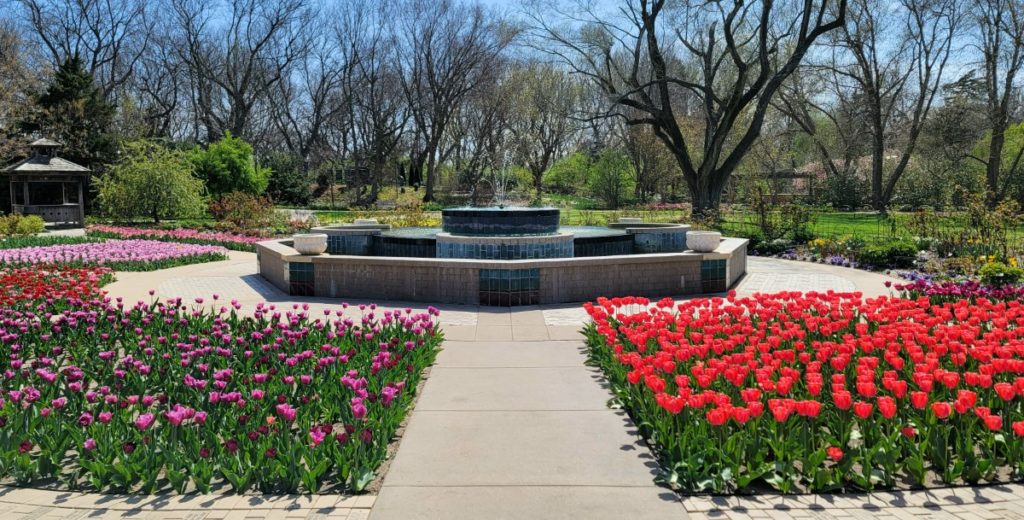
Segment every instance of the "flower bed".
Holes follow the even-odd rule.
[[[58,264],[69,267],[99,265],[122,271],[147,271],[184,265],[227,259],[226,250],[219,246],[209,246],[145,240],[110,240],[104,242],[58,245],[0,250],[0,264],[19,266],[43,264]]]
[[[88,235],[97,237],[121,239],[144,239],[206,245],[218,245],[228,249],[251,252],[255,250],[254,244],[266,238],[230,233],[202,231],[191,229],[175,229],[171,230],[102,225],[90,225],[88,229]]]
[[[112,271],[106,267],[87,267],[73,268],[54,266],[31,266],[33,267],[0,268],[0,306],[5,307],[19,306],[30,308],[37,304],[51,305],[69,300],[89,300],[99,296],[101,287],[112,280]]]
[[[1024,286],[1018,285],[990,286],[975,280],[947,281],[936,281],[923,277],[917,277],[908,283],[902,284],[892,284],[892,288],[909,298],[927,297],[932,303],[953,302],[964,299],[974,299],[981,298],[1001,300],[1019,300],[1024,299]]]
[[[782,492],[851,490],[981,482],[1020,478],[1024,469],[1024,305],[1020,301],[962,300],[933,305],[926,299],[881,298],[864,300],[857,294],[782,293],[741,298],[649,302],[640,298],[603,299],[585,306],[595,322],[587,328],[590,361],[603,369],[619,402],[629,411],[664,467],[664,482],[686,492],[732,492],[766,484]]]
[[[169,487],[181,493],[193,488],[203,492],[225,485],[240,493],[254,487],[264,492],[316,492],[323,486],[352,490],[363,490],[385,458],[388,445],[409,408],[423,371],[435,358],[441,339],[434,321],[437,312],[379,311],[370,306],[356,319],[323,317],[317,320],[300,310],[286,312],[259,305],[252,315],[238,315],[236,303],[213,310],[175,300],[130,306],[108,300],[84,302],[54,314],[11,309],[0,309],[0,337],[5,355],[0,360],[5,375],[0,385],[0,476],[24,485],[54,478],[66,486],[104,490],[157,492]]]

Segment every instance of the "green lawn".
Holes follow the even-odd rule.
[[[867,212],[814,211],[811,227],[812,234],[819,238],[834,238],[854,236],[870,241],[883,241],[892,238],[922,236],[935,237],[959,233],[970,226],[962,212],[937,215],[923,223],[912,213],[892,213],[888,216]],[[639,217],[648,222],[692,223],[688,213],[681,210],[651,210],[635,209],[613,210],[584,210],[573,208],[561,208],[561,221],[563,225],[584,225],[603,226],[622,217]],[[317,211],[318,216],[323,223],[350,222],[356,218],[375,218],[399,227],[414,226],[440,226],[440,211],[424,212],[412,210],[364,210],[360,211]],[[758,235],[758,227],[752,212],[732,211],[725,214],[719,229],[729,236],[748,237]],[[1024,244],[1024,225],[1020,225],[1010,232],[1007,240],[1015,245]]]

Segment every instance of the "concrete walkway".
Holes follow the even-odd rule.
[[[610,396],[600,383],[600,374],[584,366],[580,341],[447,341],[421,397],[370,517],[374,520],[511,518],[552,519],[568,518],[651,519],[678,517],[682,510],[676,496],[652,484],[656,465],[647,450],[639,445],[626,415],[609,409],[606,404]]]
[[[546,519],[829,518],[907,518],[911,517],[1024,519],[1024,486],[1004,486],[865,495],[790,497],[680,497],[652,482],[658,468],[627,416],[606,406],[610,396],[598,372],[584,366],[583,343],[579,333],[587,318],[579,304],[505,309],[440,305],[442,326],[447,339],[414,410],[379,495],[355,497],[259,497],[211,496],[125,497],[0,488],[0,518],[48,519],[53,518],[240,519],[275,518],[403,520],[420,519]],[[130,302],[149,299],[150,288],[160,296],[181,296],[188,300],[220,294],[223,303],[235,298],[246,310],[265,300],[286,309],[307,304],[316,315],[323,307],[338,308],[339,300],[299,299],[280,293],[255,274],[255,254],[232,252],[229,260],[147,273],[122,273],[108,291]],[[750,258],[748,274],[736,288],[742,294],[783,290],[860,291],[869,296],[887,295],[884,276],[849,269],[780,260]],[[389,301],[384,308],[403,308],[405,303]]]

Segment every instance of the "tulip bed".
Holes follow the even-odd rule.
[[[641,298],[602,299],[585,307],[594,321],[586,330],[590,361],[603,369],[620,404],[630,413],[663,465],[663,482],[683,492],[734,492],[770,486],[782,492],[856,490],[987,482],[1021,478],[1024,467],[1024,304],[1019,300],[999,301],[982,298],[932,303],[926,298],[906,299],[887,297],[865,300],[858,294],[781,293],[772,295],[650,302]]]
[[[345,318],[340,310],[316,319],[297,306],[285,311],[261,305],[250,315],[239,315],[237,302],[215,309],[173,300],[126,306],[118,300],[77,300],[57,311],[21,306],[0,310],[0,340],[5,354],[0,360],[0,477],[21,484],[58,480],[64,487],[153,493],[169,488],[181,492],[229,487],[239,493],[254,488],[264,492],[316,492],[325,486],[338,490],[363,490],[385,458],[388,445],[410,406],[423,370],[432,362],[442,341],[434,320],[438,312],[384,311],[362,306],[361,317]]]
[[[1024,299],[1024,286],[1016,285],[992,286],[986,285],[974,280],[956,281],[934,281],[923,279],[918,279],[902,284],[891,284],[891,286],[903,296],[913,298],[924,296],[934,303],[953,302],[963,299],[969,299],[984,298],[992,300],[1017,300]]]
[[[42,265],[38,266],[14,268],[10,267],[0,268],[0,307],[22,306],[30,309],[35,304],[50,305],[58,305],[68,300],[92,299],[99,296],[101,287],[113,280],[112,271],[106,267],[87,267],[75,268]]]
[[[193,229],[157,229],[104,225],[91,225],[88,229],[89,236],[118,239],[139,239],[164,241],[205,245],[217,245],[229,249],[241,251],[255,251],[255,244],[267,238],[223,232],[200,231]]]
[[[67,244],[9,249],[0,249],[0,265],[17,266],[40,265],[60,265],[66,267],[103,266],[122,271],[148,271],[190,264],[222,260],[227,258],[225,249],[217,246],[185,244],[145,240],[109,240],[102,242]]]

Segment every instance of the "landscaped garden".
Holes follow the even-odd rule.
[[[587,327],[588,357],[608,378],[616,402],[630,414],[662,465],[662,483],[685,492],[753,492],[762,487],[787,493],[865,490],[995,482],[1021,479],[1024,472],[1024,305],[1015,296],[1002,300],[983,292],[950,299],[885,297],[874,299],[833,293],[786,293],[683,301],[612,298],[585,305],[594,322]]]

